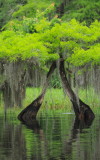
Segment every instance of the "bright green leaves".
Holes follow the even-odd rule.
[[[71,57],[67,59],[70,62],[74,65],[77,66],[81,66],[87,64],[87,63],[98,64],[100,65],[100,21],[99,23],[96,19],[96,21],[90,25],[90,27],[83,26],[82,28],[87,29],[83,31],[86,31],[82,33],[81,31],[82,35],[83,33],[82,40],[83,41],[80,46],[79,44],[79,47],[75,47],[73,51],[73,53]],[[84,44],[85,41],[85,46]]]
[[[45,61],[49,61],[47,60],[51,59],[53,60],[54,59],[58,57],[53,53],[53,55],[48,53],[48,48],[44,45],[42,41],[40,41],[40,35],[35,33],[33,34],[28,34],[24,35],[16,33],[12,31],[5,31],[4,33],[3,31],[1,35],[0,33],[0,45],[1,43],[0,52],[0,58],[6,59],[11,61],[15,61],[20,58],[21,59],[23,60],[33,58],[31,57],[35,57],[39,62]]]
[[[35,28],[36,32],[43,32],[41,33],[46,32],[44,31],[50,29],[50,22],[48,20],[47,22],[45,18],[44,18],[42,19],[38,22],[35,24]]]
[[[4,38],[2,35],[2,39],[0,39],[2,41],[0,41],[2,45],[1,44],[0,53],[0,57],[10,59],[8,60],[14,61],[12,60],[17,60],[17,58],[26,59],[27,57],[27,59],[32,57],[33,56],[37,56],[40,52],[44,52],[44,53],[46,52],[46,48],[44,46],[44,49],[42,45],[39,41],[38,43],[38,38],[31,35],[27,35],[25,36],[16,34],[13,32],[9,32],[11,33],[9,37],[7,30],[4,34]],[[7,33],[7,37],[5,39],[5,36]]]
[[[35,33],[33,32],[37,33],[41,33],[40,32],[42,33],[49,29],[50,29],[56,24],[61,23],[61,20],[55,17],[50,21],[49,21],[45,18],[40,19],[38,18],[31,18],[23,17],[22,21],[15,20],[11,21],[4,26],[4,29],[12,30],[16,32],[16,31],[18,32],[22,32],[23,34],[28,33]]]
[[[89,63],[95,64],[99,64],[100,60],[100,24],[97,20],[88,27],[84,24],[80,23],[74,19],[73,19],[68,22],[63,22],[56,16],[54,10],[56,5],[61,3],[56,0],[49,0],[47,4],[45,0],[42,1],[38,0],[39,1],[28,0],[26,4],[22,6],[22,5],[16,6],[20,8],[14,12],[13,16],[18,18],[10,22],[2,29],[8,29],[0,33],[0,57],[9,61],[16,61],[20,59],[24,60],[32,58],[39,63],[45,64],[47,61],[51,61],[59,59],[59,54],[62,54],[67,61],[74,65],[79,66]],[[96,4],[99,9],[100,2],[97,0],[94,6],[94,0],[92,0],[93,4],[88,0],[87,3],[82,0],[78,0],[78,4],[77,4],[75,9],[78,9],[78,12],[74,13],[74,6],[70,9],[72,12],[66,15],[74,14],[74,17],[78,15],[80,20],[83,18],[84,19],[84,13],[87,13],[87,17],[89,17],[88,13],[90,13],[90,8],[96,8]],[[100,10],[98,9],[91,13],[96,13]],[[72,1],[72,5],[76,4],[76,1]],[[71,7],[70,2],[69,3],[69,7]],[[95,17],[93,14],[90,16]],[[86,22],[89,22],[88,18]],[[85,12],[83,13],[83,11],[87,11]]]
[[[100,39],[100,22],[96,21],[89,27],[85,26],[86,25],[81,24],[75,20],[74,19],[69,22],[61,22],[58,18],[58,22],[51,25],[53,21],[49,21],[44,18],[38,21],[37,19],[33,19],[25,18],[22,22],[22,24],[19,24],[19,28],[22,27],[26,27],[26,30],[21,28],[22,29],[16,29],[15,31],[12,26],[15,24],[10,24],[12,25],[10,29],[11,31],[5,31],[1,33],[0,34],[0,58],[3,58],[12,61],[18,60],[19,58],[23,60],[33,58],[38,62],[44,63],[48,61],[52,61],[59,58],[59,54],[65,55],[64,56],[64,58],[68,61],[74,65],[79,66],[84,65],[87,63],[98,63],[99,65],[100,59],[100,43],[99,45]],[[32,27],[33,31],[33,33],[28,32],[29,27]]]
[[[96,64],[100,65],[100,44],[98,44],[94,46],[89,47],[91,48],[86,50],[80,48],[76,48],[74,51],[74,55],[73,53],[72,56],[66,60],[68,61],[74,65],[77,66],[81,66],[89,63]]]
[[[75,20],[71,20],[70,22],[62,22],[60,25],[59,23],[55,24],[55,26],[50,29],[45,31],[46,32],[42,35],[42,39],[47,46],[50,50],[52,52],[58,53],[61,52],[63,54],[67,56],[65,57],[71,56],[72,53],[74,53],[74,51],[77,47],[78,50],[84,49],[87,50],[96,43],[99,39],[100,33],[98,29],[97,30],[98,25],[100,25],[96,21],[94,24],[89,27],[85,26],[81,24]],[[96,22],[97,27],[95,25]],[[60,49],[60,51],[58,50]]]

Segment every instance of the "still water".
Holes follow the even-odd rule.
[[[19,121],[18,121],[16,117],[8,115],[6,119],[5,119],[3,115],[0,115],[0,160],[100,160],[100,116],[96,114],[96,117],[90,127],[85,127],[81,125],[77,126],[75,122],[75,118],[73,114],[58,114],[57,116],[53,116],[39,117],[37,121],[32,122],[28,122],[27,125],[23,124]]]

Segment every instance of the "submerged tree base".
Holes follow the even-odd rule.
[[[47,74],[46,81],[43,88],[41,95],[36,98],[32,103],[23,110],[22,111],[18,116],[18,119],[24,122],[24,121],[28,121],[31,120],[36,119],[37,113],[39,109],[42,104],[46,90],[48,86],[48,82],[52,73],[53,73],[56,67],[56,62],[54,61],[51,66]]]
[[[90,107],[86,104],[80,99],[76,95],[72,89],[67,79],[64,66],[64,59],[61,59],[60,61],[60,65],[59,69],[60,71],[60,75],[64,89],[66,93],[69,97],[73,105],[73,108],[77,119],[86,121],[93,120],[95,116],[93,112]]]
[[[72,89],[67,79],[65,70],[64,65],[64,59],[61,58],[59,62],[60,62],[59,69],[60,76],[62,81],[63,87],[66,93],[70,99],[71,103],[72,101],[74,111],[76,116],[76,119],[85,123],[87,123],[91,122],[94,118],[95,116],[93,112],[90,107],[86,104],[80,99],[78,98]],[[44,87],[41,94],[28,106],[18,115],[18,119],[24,122],[27,121],[31,120],[36,119],[37,113],[39,109],[42,104],[46,90],[48,86],[48,81],[51,75],[54,71],[57,65],[56,66],[56,62],[53,62],[53,63],[50,68],[48,74],[47,72],[46,83],[45,82]]]
[[[18,116],[18,119],[24,122],[27,121],[31,120],[36,119],[36,116],[39,109],[42,103],[43,99],[43,94],[42,94],[36,99],[28,106],[23,110],[22,111]]]
[[[80,121],[82,121],[87,124],[91,123],[91,120],[92,122],[95,117],[94,113],[93,112],[89,106],[80,100],[81,101],[79,110],[77,114],[76,115],[76,119]],[[73,104],[73,107],[75,107],[75,104]]]

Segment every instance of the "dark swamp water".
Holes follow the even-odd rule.
[[[58,114],[57,116],[49,117],[50,116],[44,117],[38,117],[38,120],[33,122],[28,122],[28,124],[26,125],[19,122],[16,117],[11,117],[13,116],[8,115],[6,119],[5,119],[3,115],[0,115],[0,160],[99,160],[100,158],[100,115],[96,115],[96,117],[90,127],[86,128],[83,127],[85,126],[75,124],[75,119],[74,114]]]
[[[37,121],[32,122],[28,122],[27,125],[23,124],[15,117],[7,113],[7,117],[5,119],[4,115],[0,115],[0,160],[100,160],[100,115],[96,115],[94,120],[91,126],[87,127],[83,125],[84,124],[79,125],[75,122],[75,118],[74,114],[59,114],[56,116],[49,116],[49,113],[46,117],[40,116]],[[3,64],[3,61],[0,65],[0,92],[2,92],[2,98],[4,102],[4,106],[5,112],[9,108],[15,106],[22,106],[22,101],[25,97],[25,92],[26,86],[30,86],[37,87],[44,83],[45,76],[41,71],[37,74],[39,69],[34,67],[34,63],[24,63],[20,62],[12,64]],[[87,88],[88,84],[94,88],[96,95],[100,95],[100,67],[96,66],[96,67],[92,69],[87,72],[84,72],[84,74],[79,76],[75,75],[75,79],[77,83],[76,87],[77,86],[84,87],[82,88]],[[41,74],[43,74],[42,77],[41,79]],[[72,86],[75,85],[73,82]],[[92,104],[92,99],[90,96]]]

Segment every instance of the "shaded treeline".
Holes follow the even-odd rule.
[[[25,97],[25,93],[26,87],[30,86],[31,87],[39,87],[43,86],[44,83],[46,78],[46,71],[45,71],[38,66],[34,60],[30,60],[32,61],[25,61],[27,62],[21,61],[13,63],[8,63],[0,62],[0,92],[2,93],[4,102],[5,108],[16,106],[22,106],[22,102]],[[68,79],[72,88],[74,88],[77,93],[80,88],[87,89],[87,90],[91,87],[93,88],[95,92],[94,94],[97,93],[99,97],[100,86],[100,82],[99,84],[100,75],[99,73],[100,71],[100,67],[98,66],[86,66],[82,69],[78,67],[79,68],[76,67],[72,68],[72,66],[66,63],[65,67]],[[60,82],[57,75],[57,71],[55,71],[50,81],[49,86],[54,87],[61,87]],[[55,84],[58,83],[58,85]]]
[[[34,62],[23,62],[17,61],[19,62],[11,63],[5,63],[1,62],[0,67],[0,90],[2,91],[5,107],[13,107],[14,105],[18,106],[22,106],[22,101],[25,96],[25,92],[26,86],[40,87],[43,82],[45,78],[42,70],[40,70],[38,65],[34,65]]]

